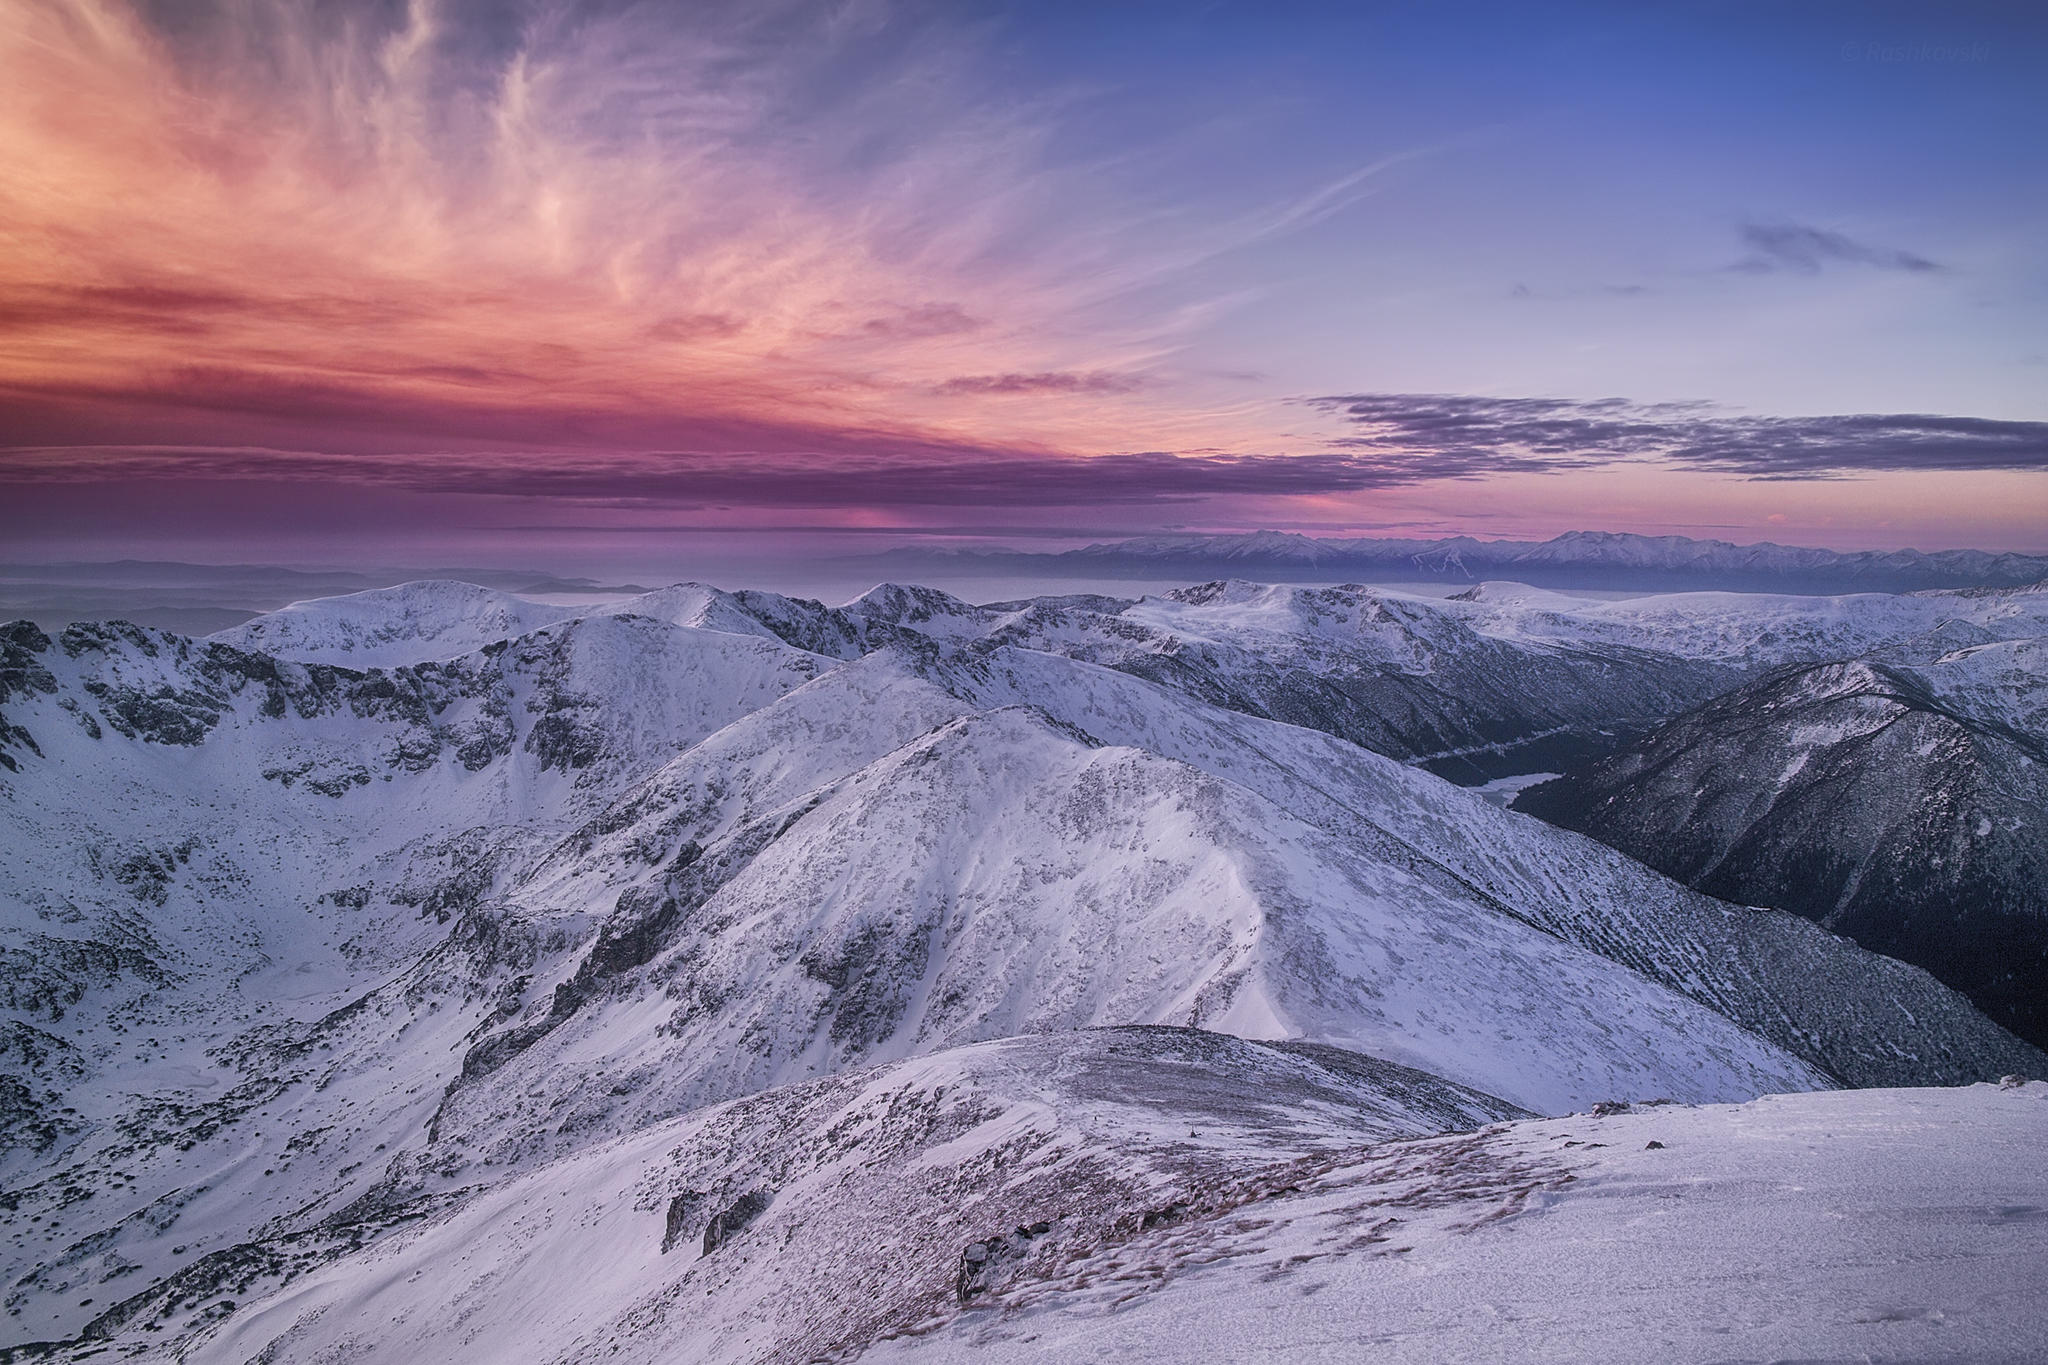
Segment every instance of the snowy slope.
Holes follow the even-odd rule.
[[[884,583],[839,608],[762,592],[729,592],[692,582],[580,609],[530,602],[466,584],[426,582],[295,605],[219,635],[219,641],[303,662],[386,667],[453,657],[572,614],[643,615],[678,625],[772,638],[842,660],[917,638],[1021,644],[1091,659],[1175,685],[1208,701],[1324,729],[1397,756],[1436,759],[1441,770],[1485,776],[1500,764],[1496,748],[1548,742],[1547,755],[1603,745],[1601,727],[1651,721],[1707,696],[1729,680],[1725,672],[1601,642],[1585,644],[1489,638],[1434,601],[1355,588],[1318,590],[1220,583],[1137,602],[1064,598],[980,608],[928,588]]]
[[[605,603],[590,610],[594,613],[643,616],[677,625],[766,638],[776,638],[773,631],[744,607],[735,595],[713,587],[696,583],[680,583],[646,593]]]
[[[1123,1239],[1007,1291],[985,1310],[955,1312],[859,1355],[863,1362],[1098,1360],[1184,1362],[1219,1359],[1443,1361],[1822,1360],[2027,1361],[2048,1355],[2048,1309],[2039,1290],[2048,1254],[2048,1181],[2036,1156],[2048,1133],[2048,1083],[2015,1089],[1893,1090],[1773,1097],[1742,1106],[1637,1108],[1625,1114],[1519,1123],[1464,1136],[1377,1149],[1328,1168],[1283,1197],[1203,1210]]]
[[[209,637],[216,642],[297,662],[334,664],[356,668],[389,667],[453,658],[557,622],[592,616],[642,616],[673,625],[777,640],[834,658],[852,658],[906,634],[885,619],[808,600],[751,590],[733,592],[689,581],[643,593],[577,606],[531,600],[462,582],[433,580],[294,604]]]
[[[980,639],[1088,660],[1166,684],[1207,702],[1328,732],[1463,781],[1558,765],[1610,750],[1654,724],[1774,667],[1887,650],[1932,658],[1962,646],[2048,634],[2048,593],[2036,588],[1818,597],[1731,593],[1682,593],[1607,601],[1567,596],[1509,583],[1486,583],[1448,600],[1356,586],[1317,588],[1220,581],[1131,601],[1097,598],[1043,598],[984,608],[930,608],[947,638],[960,639],[981,622]]]
[[[939,639],[975,638],[983,633],[998,613],[972,605],[947,593],[923,586],[882,583],[846,604],[844,611],[863,620],[916,630],[919,634]]]
[[[272,1349],[278,1359],[307,1360],[374,1340],[374,1359],[459,1362],[625,1360],[804,1361],[958,1306],[965,1246],[983,1248],[969,1292],[978,1297],[1111,1239],[1202,1189],[1238,1189],[1253,1172],[1275,1183],[1291,1163],[1369,1143],[1516,1116],[1509,1105],[1335,1049],[1277,1048],[1181,1030],[1121,1029],[1007,1040],[767,1092],[581,1151],[268,1295],[267,1286],[189,1359],[240,1362]]]
[[[1030,700],[1087,734],[1167,755],[1254,791],[1365,852],[1458,897],[1469,899],[1618,962],[1738,1022],[1853,1085],[1970,1080],[1994,1063],[2000,1069],[2032,1067],[2031,1049],[2015,1053],[1952,994],[1900,963],[1846,950],[1844,942],[1787,914],[1742,910],[1700,897],[1588,841],[1564,838],[1422,773],[1314,732],[1181,702],[1166,690],[1108,671],[1028,652],[1006,650],[964,665],[925,664],[924,672],[983,705]],[[1908,1016],[1929,1029],[1909,1042],[1894,1030]]]
[[[1991,641],[1951,650],[1910,670],[1931,695],[1959,713],[1986,722],[2005,726],[2048,743],[2048,637]]]
[[[652,1122],[696,1104],[847,1065],[1023,1030],[1125,1021],[1195,1023],[1263,1036],[1300,1035],[1353,1044],[1540,1108],[1620,1094],[1742,1095],[1810,1065],[1856,1081],[1972,1077],[2041,1061],[1921,973],[1862,953],[1791,916],[1738,911],[1688,894],[1625,859],[1325,736],[1204,707],[1122,674],[1021,650],[986,658],[885,653],[831,672],[685,753],[507,888],[493,934],[536,936],[604,904],[613,907],[595,941],[542,970],[499,970],[468,989],[508,996],[434,1119],[439,1170],[559,1153],[576,1132]]]
[[[451,658],[579,614],[574,608],[538,602],[464,582],[448,580],[423,580],[349,595],[298,602],[210,637],[233,647],[302,662],[336,664],[360,668],[399,665]]]
[[[334,1191],[424,1125],[440,1092],[434,1069],[459,1044],[468,1002],[413,995],[405,1027],[340,1060],[306,1039],[316,1022],[385,983],[415,978],[493,885],[668,756],[816,674],[823,662],[779,644],[631,619],[595,619],[551,628],[448,663],[369,674],[276,660],[130,627],[75,627],[55,639],[15,627],[4,642],[11,771],[0,771],[0,819],[9,856],[0,902],[0,1042],[9,1061],[0,1091],[0,1166],[12,1205],[37,1233],[7,1248],[7,1283],[37,1267],[89,1264],[92,1283],[128,1264],[159,1274],[173,1265],[170,1213],[252,1227],[308,1202],[307,1167]],[[283,1110],[271,1106],[303,1077],[304,1087]],[[94,1310],[67,1298],[63,1311],[82,1320]]]
[[[660,880],[625,895],[588,963],[477,1048],[498,1063],[451,1093],[435,1124],[442,1155],[511,1162],[562,1147],[550,1129],[633,1123],[803,1076],[987,1037],[1114,1022],[1197,1024],[1251,1037],[1303,1037],[1355,1046],[1542,1110],[1618,1095],[1736,1096],[1824,1083],[1815,1071],[1680,994],[1298,821],[1251,792],[1139,750],[1091,745],[1021,708],[971,713],[866,766],[785,814],[708,841]]]
[[[2037,588],[1819,597],[1697,592],[1605,602],[1499,582],[1483,583],[1449,601],[1377,588],[1305,588],[1226,581],[1129,601],[1079,594],[978,607],[929,588],[884,583],[839,608],[803,599],[687,583],[582,609],[528,602],[464,584],[424,583],[295,605],[215,638],[296,660],[372,667],[452,657],[571,614],[638,614],[679,625],[775,639],[840,660],[920,639],[1017,645],[1097,662],[1172,686],[1207,702],[1332,733],[1464,782],[1569,765],[1601,754],[1770,666],[1918,647],[1929,658],[1965,645],[2048,633],[2048,594]]]
[[[1181,1031],[1119,1030],[987,1044],[766,1093],[578,1152],[289,1281],[245,1272],[232,1313],[204,1332],[222,1266],[194,1265],[171,1308],[155,1293],[109,1313],[102,1327],[114,1343],[193,1341],[188,1359],[501,1361],[1227,1359],[1557,1360],[1834,1358],[2024,1360],[2048,1348],[2038,1269],[2048,1254],[2048,1184],[2036,1156],[2048,1132],[2048,1085],[1818,1093],[1697,1109],[1663,1104],[1524,1122],[1498,1103],[1362,1058],[1321,1050],[1288,1052]]]
[[[1301,588],[1230,581],[1205,584],[1127,603],[1092,604],[1063,598],[1015,605],[991,623],[984,639],[1084,659],[1165,684],[1206,702],[1327,732],[1466,782],[1613,747],[1615,733],[1643,727],[1728,685],[1730,670],[1605,641],[1527,640],[1486,634],[1465,620],[1463,608],[1405,594],[1359,587]]]

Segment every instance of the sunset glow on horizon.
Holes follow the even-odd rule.
[[[1418,12],[1315,7],[828,4],[664,6],[0,0],[0,521],[14,557],[124,542],[203,557],[295,537],[334,546],[705,527],[1042,535],[1309,526],[1316,533],[1527,536],[1600,528],[1837,546],[2048,550],[2048,161],[2047,23],[1995,6],[1979,11],[1817,7],[1744,29],[1724,9]]]

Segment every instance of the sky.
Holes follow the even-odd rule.
[[[1579,528],[1858,548],[2048,550],[2048,8],[2034,5],[1065,3],[1061,0],[479,4],[335,0],[0,0],[0,558],[644,562],[714,543],[771,555],[900,543],[1052,545],[1164,530],[1540,538]]]

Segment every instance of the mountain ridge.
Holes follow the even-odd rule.
[[[885,552],[868,562],[909,565],[974,564],[1055,575],[1139,575],[1162,571],[1199,576],[1242,570],[1291,578],[1370,574],[1392,581],[1474,582],[1502,576],[1543,585],[1590,588],[1711,587],[1905,591],[1917,589],[2025,585],[2048,579],[2048,555],[1974,550],[1841,551],[1618,532],[1571,531],[1545,541],[1481,540],[1465,535],[1428,539],[1308,536],[1290,532],[1257,531],[1239,533],[1145,535],[1056,552],[959,548],[939,553],[914,547]]]

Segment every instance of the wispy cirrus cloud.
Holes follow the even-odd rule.
[[[1169,442],[1206,423],[1200,404],[1134,403],[1143,375],[1174,349],[1174,309],[1132,306],[1129,295],[1240,241],[1313,221],[1364,174],[1228,229],[1170,225],[1052,153],[1057,104],[989,89],[983,29],[947,7],[718,1],[682,6],[573,3],[337,5],[305,0],[229,0],[161,8],[122,0],[18,0],[0,12],[0,223],[0,421],[37,439],[76,418],[78,442],[210,433],[212,444],[264,443],[283,433],[234,426],[252,394],[305,393],[331,448],[348,449],[414,419],[423,450],[448,434],[503,441],[505,411],[542,415],[534,439],[658,431],[789,425],[796,444],[821,427],[941,443],[982,440],[982,401],[1001,394],[1006,444],[1090,451],[1130,438]],[[1105,375],[1080,386],[949,383],[962,376]]]
[[[963,376],[952,378],[936,386],[938,392],[949,394],[997,394],[1010,395],[1076,393],[1110,394],[1131,393],[1145,386],[1143,379],[1135,375],[1101,371],[1052,371],[1048,372]]]
[[[1940,263],[1911,252],[1868,244],[1835,232],[1795,223],[1747,224],[1741,230],[1741,238],[1747,253],[1729,268],[1745,273],[1764,274],[1786,272],[1813,275],[1833,266],[1856,266],[1914,274],[1940,273],[1945,269]]]
[[[2048,470],[2048,423],[1923,414],[1862,414],[1780,417],[1725,413],[1706,403],[1641,404],[1622,399],[1505,398],[1433,394],[1353,394],[1316,397],[1310,405],[1339,417],[1353,430],[1337,444],[1416,470],[1436,470],[1438,477],[1465,477],[1477,472],[1511,473],[1554,472],[1636,462],[1653,462],[1767,479],[1814,479],[1897,471]]]
[[[956,303],[929,303],[900,309],[891,314],[867,319],[860,324],[859,331],[864,336],[896,339],[952,336],[977,330],[984,325],[982,321],[970,315]]]

